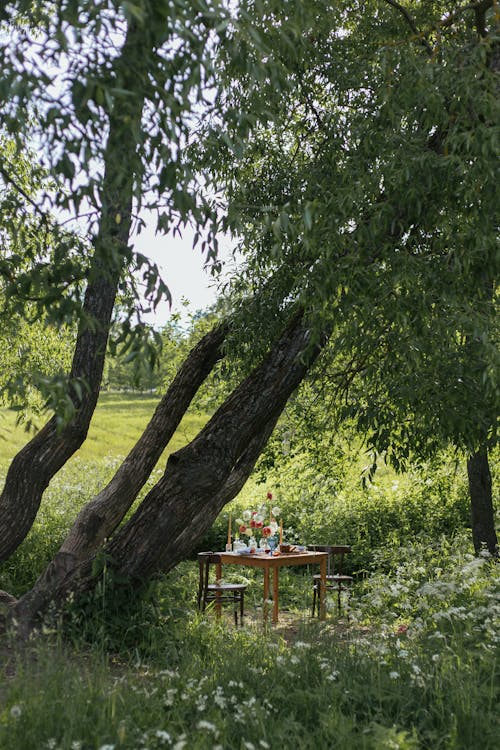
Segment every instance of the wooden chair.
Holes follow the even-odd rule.
[[[234,613],[235,625],[238,625],[238,608],[240,615],[240,625],[243,621],[244,609],[244,596],[247,586],[246,584],[231,583],[227,583],[217,580],[213,583],[210,583],[210,566],[220,563],[220,557],[217,553],[209,552],[198,553],[199,573],[199,586],[197,602],[198,610],[202,612],[205,611],[207,605],[211,602],[216,602],[216,604],[233,603],[234,607]],[[220,612],[217,607],[218,616]]]
[[[351,547],[347,545],[309,545],[308,550],[328,553],[326,584],[326,589],[337,591],[337,596],[338,612],[341,613],[341,595],[344,590],[349,590],[354,578],[348,575],[343,574],[343,568],[344,556],[351,552]],[[318,617],[320,613],[320,593],[321,577],[318,573],[313,576],[313,595],[312,616],[314,617],[317,603]]]

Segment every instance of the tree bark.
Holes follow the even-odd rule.
[[[105,172],[101,194],[101,221],[94,245],[94,250],[69,380],[83,380],[84,388],[80,398],[71,387],[70,395],[75,407],[75,413],[67,425],[60,428],[55,415],[14,458],[9,468],[0,501],[0,562],[8,559],[26,537],[35,519],[43,494],[51,479],[82,444],[85,439],[98,397],[104,363],[109,328],[120,276],[127,262],[134,184],[137,177],[137,149],[135,133],[139,131],[143,106],[142,77],[137,75],[130,61],[145,54],[140,35],[134,26],[130,26],[122,51],[123,69],[129,71],[127,84],[136,96],[131,96],[129,105],[110,115],[110,127],[104,162]]]
[[[96,536],[90,535],[91,542],[79,543],[79,538],[87,538],[88,518],[98,519],[92,510],[85,509],[70,535],[76,541],[71,545],[65,542],[57,560],[57,565],[52,563],[33,589],[12,606],[10,613],[18,624],[20,634],[27,636],[50,602],[60,604],[70,592],[76,595],[95,586],[93,564],[96,554],[104,554],[115,574],[133,583],[145,580],[160,571],[168,571],[186,557],[210,527],[223,506],[237,494],[250,474],[289,397],[304,377],[321,349],[321,344],[310,346],[308,331],[302,322],[301,315],[297,315],[261,364],[233,392],[192,442],[169,457],[164,475],[146,496],[130,520],[118,529],[108,542],[96,550]],[[90,505],[105,512],[106,500]],[[94,551],[84,558],[81,551],[85,548]],[[70,548],[79,554],[64,550]],[[114,505],[115,498],[108,500]]]
[[[487,448],[483,447],[467,458],[467,466],[471,512],[472,536],[475,551],[477,555],[484,546],[493,556],[498,557],[499,552],[497,535],[495,530],[494,513],[492,498],[492,483],[488,460]]]
[[[321,344],[311,347],[309,340],[309,332],[298,314],[264,360],[233,392],[191,443],[169,457],[164,475],[148,494],[132,518],[118,531],[105,548],[120,575],[130,579],[142,580],[161,570],[167,571],[187,555],[210,526],[222,506],[236,494],[242,476],[248,477],[257,457],[252,461],[252,451],[263,448],[268,436],[292,393],[302,380],[321,349]]]
[[[222,355],[222,346],[226,333],[226,326],[221,325],[206,334],[193,349],[179,370],[168,390],[158,405],[152,418],[141,436],[106,487],[81,510],[57,554],[20,602],[17,611],[17,617],[29,625],[34,624],[30,613],[43,611],[55,599],[61,600],[70,589],[72,581],[77,577],[80,564],[93,558],[107,538],[111,536],[144,485],[169,442],[196,392]],[[11,605],[17,602],[11,600]]]

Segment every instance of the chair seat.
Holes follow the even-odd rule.
[[[247,588],[247,584],[227,583],[222,583],[218,584],[208,584],[207,590],[212,591],[242,591]]]

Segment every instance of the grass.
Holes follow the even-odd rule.
[[[103,750],[130,750],[162,748],[205,750],[255,750],[290,744],[303,748],[434,750],[492,750],[497,747],[499,725],[496,708],[500,694],[498,661],[500,580],[497,565],[486,559],[474,560],[466,550],[466,539],[457,540],[454,550],[441,555],[441,573],[437,578],[424,544],[403,552],[420,570],[418,582],[409,567],[399,573],[399,587],[408,591],[397,599],[406,616],[391,610],[393,578],[377,579],[372,589],[368,580],[356,594],[349,624],[332,613],[324,624],[311,620],[306,610],[296,608],[288,627],[264,629],[256,619],[236,630],[228,618],[218,623],[212,613],[200,619],[192,604],[197,572],[189,561],[160,581],[145,596],[123,601],[121,592],[70,613],[63,632],[59,623],[46,623],[47,640],[18,661],[16,672],[4,690],[4,707],[0,714],[0,747],[4,750]],[[434,597],[424,586],[434,586]]]
[[[109,459],[125,456],[132,447],[148,423],[158,402],[158,397],[134,393],[112,392],[103,392],[100,396],[89,430],[86,441],[71,460],[75,462],[100,462],[104,457]],[[29,436],[22,424],[16,425],[16,413],[5,409],[0,409],[0,467],[5,468],[16,453],[28,440]],[[162,455],[158,465],[163,465],[169,453],[176,451],[191,439],[205,423],[206,416],[188,413],[183,419],[171,442]],[[37,419],[37,426],[43,425],[43,420]]]
[[[325,624],[310,618],[311,582],[308,570],[284,568],[280,574],[280,626],[262,627],[262,577],[259,571],[235,568],[234,575],[246,574],[248,585],[246,625],[236,630],[228,613],[219,623],[211,611],[201,618],[195,610],[197,573],[194,561],[185,561],[169,574],[132,593],[106,585],[85,600],[47,618],[40,638],[19,652],[6,636],[0,644],[7,679],[0,680],[0,749],[5,750],[271,750],[274,746],[347,750],[492,750],[498,746],[499,722],[500,569],[489,557],[474,558],[467,529],[441,534],[428,520],[437,517],[443,525],[453,518],[451,495],[462,495],[435,472],[430,482],[402,478],[398,485],[364,495],[346,488],[322,515],[317,486],[313,500],[314,527],[296,513],[294,522],[296,534],[353,534],[368,575],[356,583],[347,619],[337,615],[333,600]],[[0,569],[0,587],[18,594],[27,589],[52,554],[79,507],[101,487],[144,426],[154,406],[154,399],[126,394],[103,394],[92,425],[89,442],[50,485],[34,528],[14,557]],[[3,472],[23,436],[8,414],[2,424],[10,430],[9,441],[1,444],[0,468]],[[202,417],[188,416],[170,446],[175,449],[202,425]],[[223,513],[214,530],[214,540],[225,533],[226,517]],[[404,515],[405,503],[411,510],[411,525]],[[254,496],[256,485],[250,483],[247,500]],[[299,490],[288,484],[290,499]],[[451,508],[443,515],[443,498]],[[377,548],[375,539],[387,540]]]

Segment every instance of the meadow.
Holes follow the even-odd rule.
[[[333,492],[326,477],[309,474],[304,467],[252,477],[239,497],[225,509],[200,547],[218,549],[224,544],[229,510],[233,518],[272,491],[283,510],[286,537],[292,541],[352,543],[349,570],[356,576],[352,596],[339,617],[332,599],[325,623],[311,617],[311,570],[284,569],[280,581],[281,622],[275,627],[262,625],[262,579],[238,567],[232,576],[249,584],[245,626],[236,629],[227,613],[218,622],[212,610],[201,616],[196,612],[197,567],[193,558],[132,594],[106,581],[87,600],[50,614],[37,641],[18,652],[7,637],[2,644],[5,676],[0,687],[0,749],[5,750],[262,750],[284,747],[350,750],[442,750],[494,750],[500,737],[499,706],[500,585],[499,566],[487,555],[473,556],[468,523],[466,478],[461,467],[448,457],[398,477],[385,469],[368,488],[361,487],[358,468],[349,470]],[[86,444],[48,488],[36,525],[14,557],[0,568],[0,588],[20,595],[51,557],[80,506],[102,486],[147,421],[155,402],[154,397],[103,393]],[[4,475],[9,461],[26,437],[6,411],[0,419],[0,478]],[[203,424],[204,416],[188,414],[168,449],[178,448]],[[150,481],[162,470],[165,453]]]

